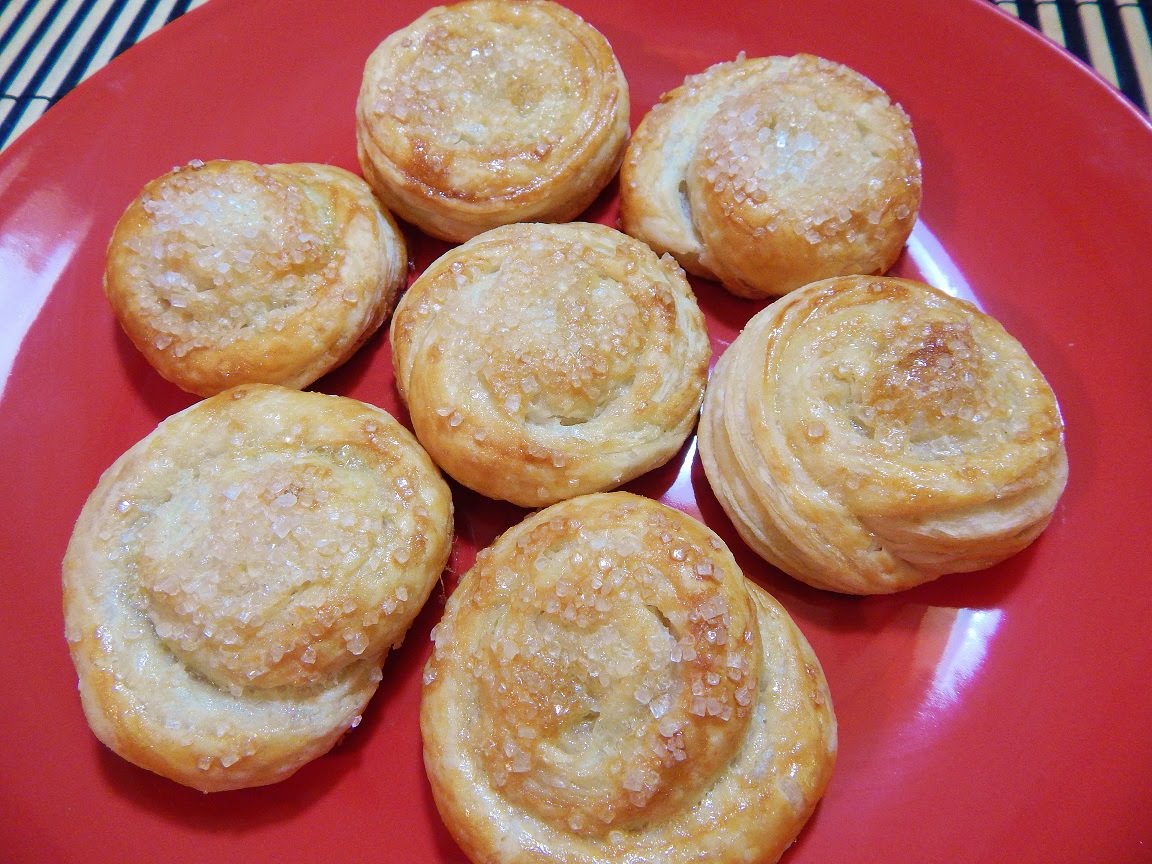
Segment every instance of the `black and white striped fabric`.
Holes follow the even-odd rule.
[[[0,0],[0,150],[31,125],[40,115],[76,85],[127,48],[182,14],[209,0]],[[1029,24],[1088,63],[1141,109],[1147,112],[1152,95],[1152,0],[987,0]]]
[[[1152,103],[1152,0],[994,0],[997,6],[1028,23],[1090,65],[1143,111],[1147,112]]]
[[[118,54],[143,38],[206,0],[0,0],[0,148],[10,142],[67,92]]]

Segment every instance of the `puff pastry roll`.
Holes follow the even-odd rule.
[[[358,150],[364,175],[389,209],[433,236],[459,242],[493,227],[518,221],[568,222],[587,208],[618,171],[630,128],[628,85],[610,45],[600,33],[574,13],[549,0],[469,0],[460,4],[435,7],[383,41],[367,60],[355,113]]]
[[[703,316],[680,267],[669,257],[659,260],[647,246],[604,225],[523,223],[496,228],[444,254],[414,282],[398,306],[390,329],[398,388],[409,409],[415,434],[439,466],[459,482],[485,495],[531,508],[580,494],[611,489],[670,460],[695,426],[711,353]]]
[[[822,669],[804,637],[781,606],[742,574],[724,543],[699,521],[647,498],[619,492],[583,496],[546,508],[508,531],[481,554],[450,597],[425,671],[420,714],[425,763],[438,811],[463,850],[476,862],[713,862],[774,862],[797,836],[829,783],[836,755],[836,721]]]
[[[191,393],[207,397],[238,384],[263,383],[302,388],[347,360],[387,320],[407,279],[407,253],[403,236],[362,179],[337,167],[308,163],[264,165],[241,161],[192,162],[148,183],[119,220],[108,247],[104,286],[108,298],[125,333],[161,375]]]
[[[708,68],[665,95],[644,118],[630,142],[621,172],[620,211],[622,229],[662,252],[671,252],[690,273],[717,280],[736,295],[753,298],[781,295],[811,281],[839,275],[884,273],[895,263],[916,219],[921,199],[920,156],[907,114],[871,81],[848,67],[803,53],[793,57],[740,58]]]
[[[452,530],[452,505],[448,487],[410,433],[384,411],[353,399],[254,384],[224,392],[167,419],[108,468],[82,510],[63,561],[65,631],[78,675],[83,710],[93,731],[109,748],[136,765],[205,792],[274,783],[328,750],[358,719],[382,678],[381,665],[390,648],[399,643],[446,565]]]
[[[697,437],[703,466],[717,497],[746,542],[772,564],[812,586],[854,594],[892,593],[949,573],[987,568],[1028,546],[1047,525],[1066,482],[1067,462],[1060,412],[1052,390],[1023,347],[992,318],[963,301],[916,281],[883,277],[844,277],[812,283],[760,311],[720,358],[709,384]]]

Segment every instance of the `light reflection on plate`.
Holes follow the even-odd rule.
[[[933,672],[931,685],[926,701],[930,709],[947,708],[955,704],[961,699],[965,685],[977,674],[989,651],[990,642],[994,637],[1004,615],[1001,609],[984,609],[928,607],[922,620],[920,638],[935,641],[939,631],[945,630],[947,634]]]
[[[963,275],[944,247],[924,221],[920,218],[914,226],[906,245],[906,253],[919,271],[919,277],[925,282],[955,297],[966,300],[981,308],[979,300]]]

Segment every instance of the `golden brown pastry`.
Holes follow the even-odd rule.
[[[66,633],[77,671],[84,713],[97,737],[126,760],[198,790],[213,791],[274,783],[328,750],[359,718],[382,677],[381,665],[389,649],[400,642],[445,566],[451,538],[452,508],[448,487],[410,433],[384,411],[351,399],[253,384],[224,392],[175,415],[127,452],[105,473],[80,514],[63,563]]]
[[[620,214],[622,229],[662,252],[671,252],[690,273],[717,280],[736,295],[753,298],[781,295],[811,281],[839,275],[884,273],[895,263],[916,219],[921,199],[920,157],[907,114],[870,80],[840,64],[802,53],[793,57],[737,58],[687,78],[683,85],[664,95],[637,127],[621,169]]]
[[[108,249],[104,288],[117,318],[130,339],[162,376],[188,391],[205,397],[243,383],[264,383],[303,388],[348,359],[387,319],[407,278],[407,255],[403,236],[362,179],[340,168],[310,163],[263,165],[240,161],[192,162],[149,183],[118,221]]]
[[[1022,346],[993,319],[971,305],[924,284],[903,279],[858,276],[818,281],[786,296],[758,313],[722,356],[709,383],[697,439],[703,466],[717,497],[746,542],[769,562],[812,586],[856,594],[892,593],[949,573],[987,568],[1026,547],[1046,527],[1066,482],[1067,466],[1061,417],[1054,394]]]
[[[574,13],[548,0],[468,0],[456,5],[435,7],[385,40],[368,59],[357,104],[356,123],[359,156],[365,177],[389,208],[430,235],[460,242],[492,227],[518,221],[568,222],[582,212],[617,173],[629,131],[628,87],[612,49],[602,35]]]
[[[390,330],[398,389],[406,402],[417,437],[444,472],[482,494],[532,508],[581,494],[613,488],[668,461],[683,444],[696,423],[711,351],[704,320],[682,271],[670,256],[659,260],[646,245],[604,225],[523,223],[496,228],[444,254],[415,281],[398,306]]]
[[[547,508],[512,528],[481,554],[448,600],[444,617],[434,630],[435,650],[425,669],[420,716],[425,763],[437,807],[450,832],[473,861],[506,864],[553,861],[577,864],[612,861],[713,862],[774,862],[801,830],[829,782],[836,755],[836,722],[821,666],[784,608],[744,576],[721,539],[693,518],[649,499],[618,492],[579,497]]]

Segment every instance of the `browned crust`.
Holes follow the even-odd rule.
[[[494,229],[443,255],[412,284],[393,317],[391,336],[398,387],[407,404],[417,436],[446,472],[479,493],[527,506],[541,506],[576,495],[613,488],[669,460],[694,428],[711,352],[703,317],[682,271],[671,258],[659,259],[640,242],[603,225],[522,223]]]
[[[720,281],[731,292],[751,299],[781,295],[808,282],[837,275],[883,273],[896,261],[915,221],[922,197],[919,154],[908,116],[873,82],[841,64],[804,54],[789,57],[742,58],[711,67],[663,96],[645,117],[631,140],[621,172],[621,226],[659,251],[670,251],[688,271]]]
[[[451,542],[452,506],[449,489],[412,435],[384,411],[353,399],[252,384],[211,397],[168,419],[107,470],[80,513],[63,562],[64,621],[86,716],[95,735],[122,758],[202,792],[278,782],[326,751],[356,723],[377,686],[384,657],[402,638],[445,566]]]
[[[886,593],[905,589],[948,573],[981,570],[1028,546],[1048,524],[1067,480],[1067,461],[1060,413],[1053,391],[1020,344],[993,319],[967,303],[921,283],[887,277],[842,277],[814,283],[786,296],[756,315],[719,361],[708,386],[698,436],[702,465],[720,502],[750,547],[789,574],[816,587],[856,594]]]
[[[391,210],[433,236],[459,242],[492,227],[517,221],[566,222],[580,214],[616,174],[627,142],[629,113],[628,87],[612,49],[603,36],[577,15],[549,0],[473,0],[432,10],[382,42],[367,61],[357,104],[357,146],[364,176]]]
[[[421,710],[424,759],[437,808],[454,837],[473,861],[527,862],[688,861],[775,861],[797,836],[830,781],[836,754],[836,724],[824,675],[811,649],[786,613],[766,592],[746,580],[718,536],[692,518],[638,495],[611,493],[574,498],[535,514],[494,542],[461,580],[434,635],[436,648],[426,668]]]
[[[402,234],[363,180],[337,167],[313,164],[258,165],[249,161],[192,162],[148,183],[119,220],[108,246],[104,288],[116,317],[135,346],[162,376],[189,391],[205,397],[239,384],[266,383],[301,388],[345,362],[389,317],[407,277],[407,252]]]

